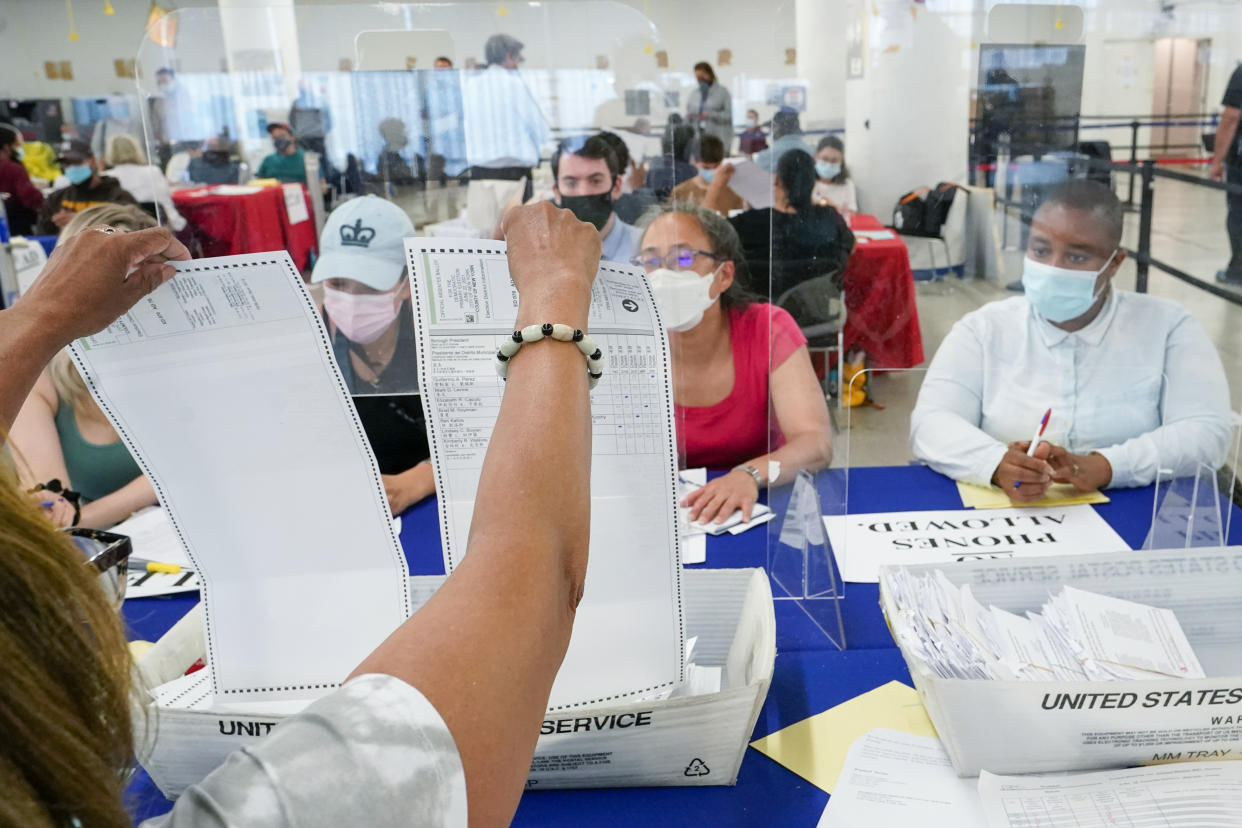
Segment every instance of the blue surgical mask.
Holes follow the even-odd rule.
[[[1027,299],[1044,319],[1054,323],[1062,323],[1078,318],[1087,312],[1098,298],[1100,294],[1095,287],[1098,276],[1112,264],[1116,250],[1104,265],[1096,271],[1086,271],[1061,268],[1035,261],[1028,257],[1024,259],[1022,283]]]
[[[710,184],[714,177],[716,170],[714,169],[699,169],[698,173],[706,182]]]
[[[841,173],[841,164],[824,161],[816,161],[815,166],[816,172],[819,178],[824,179],[832,179]]]
[[[78,165],[68,166],[64,168],[64,174],[72,184],[77,185],[81,184],[89,180],[92,176],[93,171],[89,164],[80,164]]]

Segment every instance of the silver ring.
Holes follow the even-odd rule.
[[[112,235],[116,233],[116,229],[110,226],[104,225],[102,226],[94,227],[90,229],[103,233],[103,234],[107,235]]]

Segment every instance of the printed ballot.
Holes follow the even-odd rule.
[[[181,544],[202,581],[205,631],[214,694],[230,702],[313,698],[330,691],[410,613],[408,570],[393,528],[378,469],[343,382],[318,313],[288,253],[276,252],[174,263],[178,273],[101,333],[74,343],[71,351],[88,387],[152,483]],[[297,486],[261,485],[275,471],[297,482]]]
[[[889,619],[901,649],[920,658],[933,672],[944,678],[1043,681],[1113,681],[1180,678],[1203,678],[1205,674],[1172,611],[1066,586],[1043,605],[1041,612],[1020,616],[995,607],[985,607],[975,600],[970,583],[955,587],[939,569],[932,574],[912,575],[907,568],[886,568],[880,576],[897,612]]]
[[[850,748],[839,782],[818,824],[819,828],[975,828],[986,828],[974,779],[959,779],[939,739],[877,728],[857,739]]]
[[[843,580],[850,582],[876,583],[880,565],[938,564],[983,559],[1000,559],[1120,551],[1129,548],[1116,532],[1088,505],[1036,509],[994,509],[982,513],[968,510],[842,515],[823,517]]]
[[[677,469],[668,342],[641,270],[604,262],[595,278],[588,330],[605,355],[605,372],[591,395],[593,425],[590,553],[584,600],[578,609],[569,649],[551,692],[549,710],[562,710],[605,700],[617,702],[665,694],[684,680],[684,628],[678,536]],[[518,297],[509,274],[504,242],[410,238],[405,241],[415,305],[420,375],[436,481],[446,571],[453,571],[464,555],[483,461],[506,387],[494,368],[494,355],[513,330]],[[531,474],[546,476],[555,486],[556,470],[532,467]]]
[[[979,776],[978,791],[989,828],[1084,828],[1089,825],[1113,828],[1204,828],[1242,825],[1242,763],[1235,761],[1167,764],[1162,766],[1040,777],[1001,776],[984,771]]]

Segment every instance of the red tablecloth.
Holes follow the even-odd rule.
[[[915,297],[914,282],[907,249],[895,232],[893,239],[869,239],[858,236],[856,248],[848,263],[844,277],[844,292],[848,315],[844,333],[845,348],[859,347],[868,353],[870,368],[905,369],[925,361]],[[884,230],[878,219],[871,215],[854,214],[849,222],[852,230]]]
[[[252,193],[221,193],[217,187],[198,187],[173,191],[173,199],[179,212],[186,218],[202,248],[204,257],[212,257],[287,249],[298,269],[309,268],[317,242],[313,217],[291,225],[281,187],[266,187]],[[307,216],[314,215],[307,196]]]

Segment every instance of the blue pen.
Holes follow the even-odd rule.
[[[1049,408],[1045,413],[1030,443],[1027,453],[1027,457],[1033,457],[1037,447],[1050,419],[1051,409]],[[1022,481],[1015,481],[1015,489],[1021,488]]]

